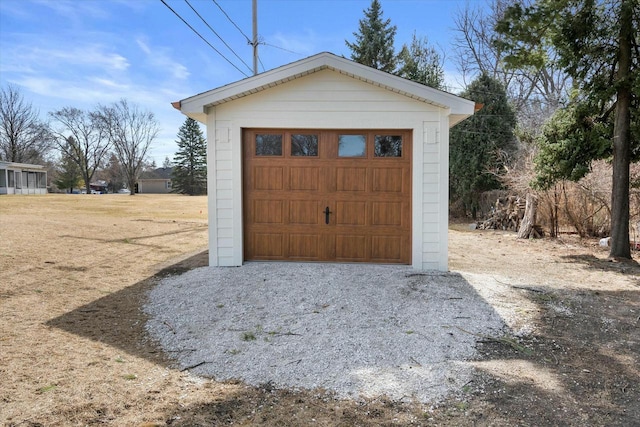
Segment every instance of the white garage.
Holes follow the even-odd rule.
[[[324,53],[173,103],[182,113],[206,125],[208,148],[209,260],[211,266],[237,266],[252,260],[387,263],[411,264],[417,270],[447,270],[448,186],[449,128],[473,114],[475,104],[462,98],[373,69],[329,53]]]

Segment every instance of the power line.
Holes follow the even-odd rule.
[[[302,56],[304,56],[304,54],[297,52],[284,48],[264,42],[262,44],[266,46],[267,46],[279,49],[284,51],[290,53]]]
[[[189,2],[188,0],[184,0],[187,4],[193,11],[203,22],[220,40],[250,71],[252,71],[251,67],[234,51],[234,49],[229,46],[224,40],[209,24],[196,10]]]
[[[172,8],[163,0],[159,0],[170,10],[186,25],[206,43],[210,47],[232,66],[246,77],[250,77],[234,64],[204,38],[200,33],[196,30],[184,19]]]
[[[226,12],[218,3],[216,0],[212,0],[215,5],[219,8],[226,17],[240,32],[246,39],[249,44],[252,44],[251,38],[248,37],[242,30],[231,18]]]

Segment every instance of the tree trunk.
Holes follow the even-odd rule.
[[[535,237],[537,233],[534,227],[536,222],[537,210],[537,197],[530,193],[526,196],[526,204],[524,217],[521,224],[517,237],[522,239]]]
[[[127,181],[130,192],[129,194],[130,196],[134,196],[136,193],[136,189],[135,187],[136,181],[135,177],[134,179],[128,178]]]
[[[617,84],[617,98],[615,114],[613,145],[613,167],[611,223],[611,248],[609,257],[631,259],[629,240],[629,214],[630,146],[630,113],[632,94],[630,77],[632,51],[633,23],[633,0],[623,0],[621,4],[619,46],[619,68],[616,76]]]

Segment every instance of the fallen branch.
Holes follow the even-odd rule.
[[[300,336],[303,334],[301,334],[290,332],[281,333],[277,332],[268,332],[268,335],[271,336]]]
[[[421,367],[422,367],[422,364],[417,361],[414,357],[410,356],[409,359],[411,362],[415,363],[416,366]]]
[[[207,363],[212,363],[208,361],[203,361],[198,363],[197,363],[193,365],[188,366],[180,370],[182,372],[198,367]]]
[[[537,293],[545,293],[545,291],[543,290],[538,289],[530,287],[525,286],[521,286],[511,285],[511,287],[515,289],[524,290]]]
[[[163,325],[164,323],[170,330],[173,334],[176,334],[176,331],[174,327],[166,321],[163,321]]]
[[[508,345],[516,350],[524,353],[529,355],[533,352],[527,348],[518,343],[514,340],[508,338],[502,337],[497,337],[499,338],[488,336],[489,335],[480,334],[468,331],[458,326],[453,326],[457,329],[468,334],[476,336],[484,340],[478,342],[495,342]]]

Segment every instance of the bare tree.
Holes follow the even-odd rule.
[[[123,99],[118,102],[108,106],[99,106],[96,116],[100,121],[101,127],[113,146],[114,152],[119,161],[131,195],[135,195],[135,185],[143,166],[149,148],[159,131],[159,125],[153,113],[148,111],[142,111],[136,104],[129,104],[127,100]]]
[[[475,5],[468,4],[465,8],[460,10],[454,20],[457,35],[454,40],[454,48],[459,70],[465,83],[484,73],[500,81],[505,87],[518,117],[519,127],[523,130],[532,130],[539,129],[544,121],[550,117],[566,97],[571,83],[571,78],[556,65],[556,53],[552,48],[547,51],[550,60],[540,67],[518,68],[508,67],[505,61],[507,52],[499,41],[502,36],[495,31],[496,25],[502,18],[507,7],[513,3],[509,0],[486,0],[490,3],[488,9]]]
[[[36,163],[42,163],[51,146],[51,137],[46,124],[39,119],[39,111],[33,107],[31,103],[26,102],[16,86],[10,85],[0,91],[0,159],[11,162]]]
[[[50,113],[55,125],[52,129],[57,147],[63,156],[74,162],[79,168],[87,193],[90,193],[90,184],[94,174],[101,164],[108,152],[110,144],[104,133],[95,118],[95,114],[71,107],[66,107],[60,110]]]

